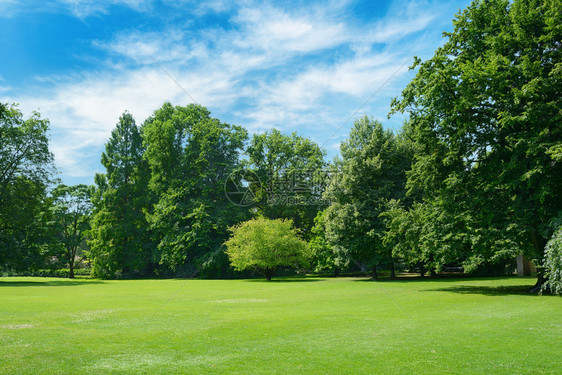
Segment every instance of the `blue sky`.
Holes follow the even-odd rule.
[[[381,120],[386,128],[398,129],[405,118],[398,114],[387,121],[390,99],[397,96],[414,74],[407,69],[414,55],[428,59],[442,42],[441,32],[451,29],[453,15],[468,5],[470,1],[283,1],[271,2],[131,0],[92,1],[88,0],[34,1],[0,0],[0,102],[18,102],[25,115],[37,110],[51,122],[51,147],[62,179],[66,184],[93,183],[94,172],[104,171],[99,161],[105,144],[120,115],[126,110],[132,113],[139,125],[166,100],[183,106],[193,101],[162,69],[169,73],[190,96],[222,121],[243,126],[254,134],[274,127],[288,133],[295,131],[323,145],[331,158],[338,152],[339,142],[346,138],[354,119],[365,114]],[[372,95],[371,101],[360,107]],[[382,89],[376,91],[391,77]]]

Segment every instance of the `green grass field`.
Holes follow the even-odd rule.
[[[562,374],[562,297],[528,295],[527,291],[534,281],[530,278],[419,280],[372,282],[362,279],[291,278],[270,282],[259,280],[143,280],[105,281],[90,279],[0,278],[0,374],[102,374],[106,373],[267,374],[447,374],[451,373]]]

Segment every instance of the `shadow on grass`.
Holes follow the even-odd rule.
[[[292,283],[311,282],[315,282],[322,281],[322,279],[320,278],[272,278],[274,279],[268,281],[264,278],[254,278],[250,279],[244,279],[244,281],[249,282],[253,282],[274,283]]]
[[[512,276],[478,277],[474,277],[463,275],[440,275],[435,277],[414,277],[410,276],[402,277],[398,277],[394,279],[388,278],[380,278],[376,280],[369,278],[363,278],[355,280],[357,282],[388,282],[405,284],[410,283],[428,282],[435,283],[446,283],[451,285],[447,287],[427,289],[421,289],[420,292],[447,292],[461,294],[478,294],[490,296],[512,295],[531,296],[538,296],[530,292],[534,286],[536,281],[536,277],[527,277],[529,285],[503,285],[495,286],[467,285],[463,283],[478,281],[493,281],[498,282],[512,280],[518,277]]]
[[[10,287],[43,286],[72,286],[90,284],[101,284],[105,282],[98,280],[80,280],[72,279],[74,280],[66,279],[56,280],[34,281],[4,281],[0,279],[0,287]]]
[[[375,282],[373,281],[382,282],[431,282],[456,283],[470,281],[488,281],[511,280],[517,277],[515,276],[491,276],[487,277],[477,276],[470,276],[463,274],[457,275],[447,275],[427,276],[421,277],[416,275],[398,276],[396,278],[384,277],[380,277],[376,280],[368,275],[363,275],[362,277],[358,278],[354,281],[361,282]],[[532,280],[533,286],[536,279],[536,277],[528,277],[529,280]]]
[[[436,291],[449,292],[461,294],[478,294],[491,296],[512,295],[516,295],[537,296],[537,294],[533,294],[530,292],[533,286],[533,285],[502,286],[493,287],[489,286],[472,286],[463,285],[459,286],[445,288],[427,289],[422,291]]]

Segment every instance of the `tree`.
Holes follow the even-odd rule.
[[[333,272],[334,276],[339,276],[342,269],[348,265],[349,261],[339,255],[340,252],[335,249],[328,241],[326,237],[326,224],[324,211],[319,211],[314,220],[314,225],[311,230],[311,235],[308,243],[309,247],[309,251],[312,258],[311,262],[316,272],[329,271]]]
[[[306,251],[307,245],[299,236],[290,219],[278,219],[274,220],[258,217],[229,228],[232,234],[231,238],[225,243],[227,248],[226,252],[233,267],[238,270],[252,269],[265,276],[267,280],[271,279],[277,267],[282,266],[297,267],[306,263],[307,256]]]
[[[484,0],[474,2],[455,18],[453,32],[444,34],[448,40],[425,63],[417,59],[413,67],[420,67],[415,77],[392,104],[392,112],[408,112],[422,152],[417,155],[409,180],[410,185],[423,190],[426,197],[437,202],[444,211],[455,206],[456,217],[462,217],[470,239],[467,245],[473,259],[483,262],[509,249],[512,257],[521,252],[542,264],[546,239],[553,233],[548,224],[562,209],[562,164],[559,158],[562,139],[562,114],[560,98],[562,93],[562,14],[559,0],[526,1]]]
[[[254,135],[246,151],[247,156],[246,167],[258,178],[258,182],[251,186],[259,213],[273,219],[280,218],[292,219],[297,228],[301,229],[304,235],[308,236],[317,212],[323,205],[321,201],[323,190],[321,184],[326,165],[324,160],[325,152],[315,143],[307,138],[299,136],[295,133],[286,136],[275,128],[268,132]]]
[[[131,114],[125,112],[120,118],[107,143],[101,161],[106,170],[105,174],[96,175],[97,190],[93,198],[94,212],[91,223],[92,227],[89,233],[90,256],[93,262],[93,274],[103,277],[113,277],[117,274],[146,274],[152,259],[152,251],[147,222],[144,211],[148,209],[151,199],[147,184],[150,176],[147,162],[143,158],[144,150],[140,133]]]
[[[383,214],[387,219],[387,230],[383,238],[384,243],[392,248],[393,257],[403,263],[407,264],[410,270],[415,269],[419,271],[422,277],[428,271],[432,273],[442,270],[444,265],[453,264],[460,264],[464,262],[465,271],[471,271],[473,267],[477,267],[481,263],[470,262],[468,249],[464,246],[467,244],[465,221],[455,217],[455,213],[444,210],[432,202],[416,202],[407,207],[400,202],[394,200],[390,202],[388,210]]]
[[[16,105],[0,103],[0,268],[23,269],[37,265],[42,262],[41,248],[44,235],[44,224],[41,220],[41,213],[48,203],[46,195],[47,187],[54,171],[53,157],[48,148],[48,135],[49,121],[40,117],[39,113],[35,112],[29,119],[24,120],[23,115]]]
[[[225,258],[220,256],[222,245],[228,237],[227,227],[248,217],[247,211],[229,201],[224,190],[225,182],[232,173],[240,167],[239,155],[247,138],[247,132],[240,127],[224,123],[212,117],[207,109],[198,105],[176,106],[166,103],[146,121],[141,130],[146,150],[144,156],[151,169],[150,189],[157,198],[153,207],[148,213],[149,224],[158,245],[158,260],[166,270],[194,276],[201,264],[212,265],[208,254],[216,254],[215,260],[219,261]]]
[[[378,266],[384,264],[390,265],[391,273],[394,277],[394,261],[392,257],[392,248],[386,245],[383,239],[386,228],[386,219],[382,214],[387,210],[390,200],[402,198],[405,194],[406,170],[410,167],[411,157],[409,151],[392,131],[383,129],[382,124],[365,116],[355,122],[348,139],[341,144],[342,161],[337,164],[341,167],[336,180],[331,184],[327,194],[332,202],[326,211],[326,235],[331,245],[342,252],[341,256],[352,260],[362,267],[369,267],[376,279]]]
[[[68,186],[61,184],[54,189],[52,193],[54,203],[52,209],[53,216],[52,231],[56,233],[57,243],[59,246],[63,257],[69,265],[69,277],[74,278],[74,268],[81,263],[84,258],[77,260],[79,253],[84,247],[86,243],[85,235],[89,228],[92,207],[90,199],[91,195],[91,188],[83,184],[72,186]]]

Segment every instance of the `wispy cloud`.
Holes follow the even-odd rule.
[[[347,32],[344,24],[340,22],[335,22],[327,17],[326,11],[320,11],[314,8],[303,15],[293,14],[281,9],[268,6],[261,8],[243,8],[233,20],[242,26],[242,32],[233,39],[233,44],[238,48],[268,51],[276,55],[292,52],[301,53],[306,53],[335,46],[345,41]]]
[[[102,14],[106,14],[111,6],[119,5],[128,7],[138,11],[149,11],[152,7],[152,1],[146,0],[108,0],[104,1],[94,0],[60,0],[60,4],[67,7],[72,13],[78,17],[82,18],[94,15]]]
[[[118,30],[109,40],[95,39],[91,44],[105,56],[98,68],[68,76],[38,76],[37,85],[41,90],[30,90],[17,97],[27,112],[39,108],[43,115],[50,118],[53,130],[52,148],[59,166],[65,175],[77,177],[93,176],[102,147],[123,110],[131,111],[139,124],[166,100],[176,104],[185,104],[190,101],[179,87],[162,72],[156,62],[166,69],[184,89],[223,120],[242,125],[255,132],[277,127],[288,130],[297,130],[321,143],[411,55],[433,50],[441,30],[434,30],[430,37],[426,34],[440,13],[446,11],[442,3],[418,2],[396,2],[390,7],[386,16],[372,20],[356,20],[346,14],[346,3],[337,2],[308,7],[290,8],[245,3],[233,7],[231,2],[216,1],[211,3],[193,4],[194,14],[209,12],[226,12],[227,24],[211,24],[194,30],[189,22],[172,24],[158,30]],[[64,5],[78,17],[105,13],[114,5],[122,5],[144,12],[152,6],[149,1],[133,0],[112,1],[104,3],[87,0],[64,0]],[[388,111],[389,97],[397,94],[398,86],[392,81],[364,111],[383,119]],[[338,135],[326,145],[333,152],[342,135]],[[407,76],[404,70],[396,78],[402,83]]]

